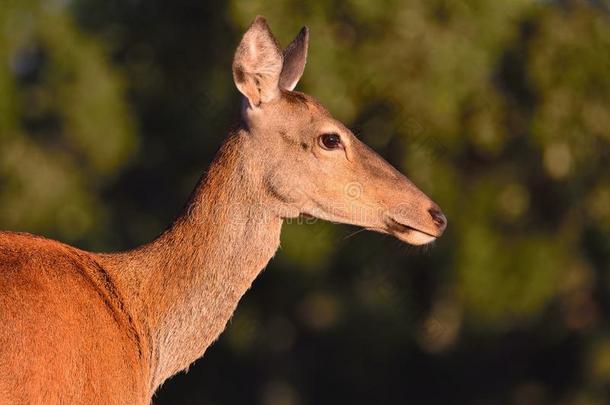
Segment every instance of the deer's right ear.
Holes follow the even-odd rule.
[[[283,56],[283,67],[280,79],[280,87],[292,91],[296,86],[304,71],[307,58],[309,35],[309,31],[307,27],[303,27],[296,37],[288,46],[284,51]]]
[[[283,61],[278,45],[265,20],[262,16],[257,16],[243,37],[235,53],[232,70],[235,83],[238,89],[248,100],[251,106],[258,107],[262,103],[269,102],[280,94],[279,82]]]

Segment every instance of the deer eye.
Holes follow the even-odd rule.
[[[334,133],[329,133],[327,134],[322,134],[319,138],[320,145],[325,149],[330,150],[342,148],[342,146],[341,139],[339,135]]]

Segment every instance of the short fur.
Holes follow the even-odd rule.
[[[366,146],[310,96],[290,91],[302,74],[307,52],[307,30],[302,31],[283,58],[265,21],[259,16],[245,35],[236,52],[233,68],[236,85],[246,99],[240,125],[226,140],[206,174],[201,179],[182,213],[168,230],[152,242],[131,251],[113,254],[88,253],[61,243],[26,234],[0,232],[0,404],[146,404],[164,381],[202,356],[225,327],[238,302],[278,248],[283,219],[305,214],[338,222],[348,223],[387,233],[412,244],[426,243],[441,235],[447,223],[437,206],[407,179]],[[326,132],[342,137],[340,148],[329,150],[320,142]]]

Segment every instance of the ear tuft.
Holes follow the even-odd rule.
[[[257,26],[261,28],[265,29],[268,31],[270,31],[270,29],[268,25],[265,17],[261,15],[257,15],[251,24],[250,28]]]
[[[257,16],[243,37],[235,53],[233,64],[233,73],[235,84],[240,91],[249,101],[252,106],[258,106],[262,103],[270,101],[279,95],[279,80],[282,69],[282,57],[277,42],[270,30],[264,17]]]
[[[279,84],[282,89],[293,90],[296,86],[302,75],[306,64],[308,49],[309,35],[309,31],[308,27],[304,26],[297,35],[295,39],[290,43],[283,53],[283,57],[284,61]]]

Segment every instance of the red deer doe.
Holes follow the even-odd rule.
[[[0,403],[21,404],[147,404],[163,382],[198,359],[219,336],[241,298],[278,249],[283,219],[306,215],[390,234],[407,243],[418,245],[431,242],[443,233],[447,222],[439,208],[410,181],[359,140],[311,96],[293,90],[304,71],[308,45],[308,31],[305,27],[282,53],[264,18],[258,16],[244,35],[232,61],[234,82],[243,96],[240,125],[230,134],[194,191],[186,207],[171,226],[154,241],[130,251],[113,254],[90,253],[44,238],[20,233],[0,232]]]

